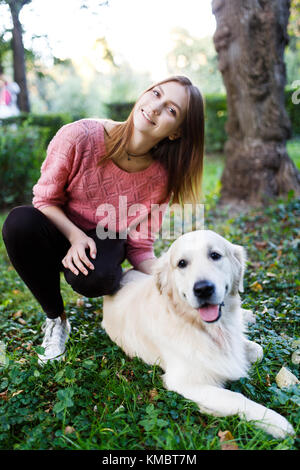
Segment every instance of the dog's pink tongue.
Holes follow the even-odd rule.
[[[207,305],[207,306],[200,308],[198,308],[198,311],[201,317],[204,321],[213,321],[217,319],[219,314],[219,305]]]

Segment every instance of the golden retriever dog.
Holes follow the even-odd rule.
[[[277,438],[283,438],[288,434],[294,434],[294,430],[287,420],[276,412],[247,398],[241,394],[223,388],[227,381],[234,381],[246,376],[251,362],[261,359],[263,354],[261,346],[247,339],[245,335],[246,323],[238,292],[243,290],[243,278],[245,263],[245,252],[242,247],[231,243],[213,231],[207,230],[199,230],[181,235],[158,260],[152,275],[147,275],[132,269],[124,274],[120,290],[112,296],[104,296],[103,319],[102,325],[111,339],[130,357],[137,356],[148,364],[157,364],[164,370],[163,381],[166,388],[196,402],[202,412],[216,416],[238,415],[256,425]]]

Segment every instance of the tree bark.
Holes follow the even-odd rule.
[[[30,108],[28,92],[26,75],[25,54],[22,35],[22,26],[19,20],[19,14],[21,9],[26,3],[30,3],[31,0],[9,0],[8,2],[11,12],[13,22],[12,41],[13,58],[14,78],[15,82],[17,82],[20,87],[20,92],[18,98],[18,105],[21,111],[28,112],[30,111]]]
[[[221,203],[238,204],[243,202],[249,205],[258,205],[270,198],[286,194],[291,190],[300,195],[300,174],[286,152],[286,141],[291,135],[291,125],[284,106],[284,87],[286,79],[284,59],[284,49],[288,41],[287,29],[290,0],[213,0],[212,7],[217,24],[214,40],[215,47],[218,54],[219,68],[222,74],[227,93],[228,120],[226,124],[228,139],[225,145],[226,164],[221,180]]]

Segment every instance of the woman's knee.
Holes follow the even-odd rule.
[[[68,284],[70,284],[74,291],[86,297],[98,297],[104,295],[111,295],[117,291],[119,287],[122,271],[121,267],[117,272],[111,274],[105,275],[90,271],[86,277],[84,274],[80,273],[76,275],[68,269],[64,269],[64,275],[66,280]]]
[[[4,241],[8,241],[9,239],[14,238],[13,239],[22,237],[27,236],[33,231],[38,215],[39,211],[32,206],[19,206],[12,209],[9,213],[3,225],[2,234]]]

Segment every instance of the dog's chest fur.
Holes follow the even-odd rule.
[[[164,370],[167,370],[170,366],[177,370],[179,374],[184,371],[186,375],[191,374],[194,380],[197,375],[200,381],[205,380],[206,383],[223,384],[228,381],[236,380],[243,376],[247,376],[248,364],[243,339],[243,332],[234,328],[226,327],[221,323],[214,325],[208,325],[204,328],[197,328],[197,325],[185,322],[184,318],[179,317],[176,322],[177,326],[176,329],[170,329],[170,324],[174,325],[174,322],[168,322],[167,317],[165,323],[165,334],[167,339],[161,349],[161,364]]]

